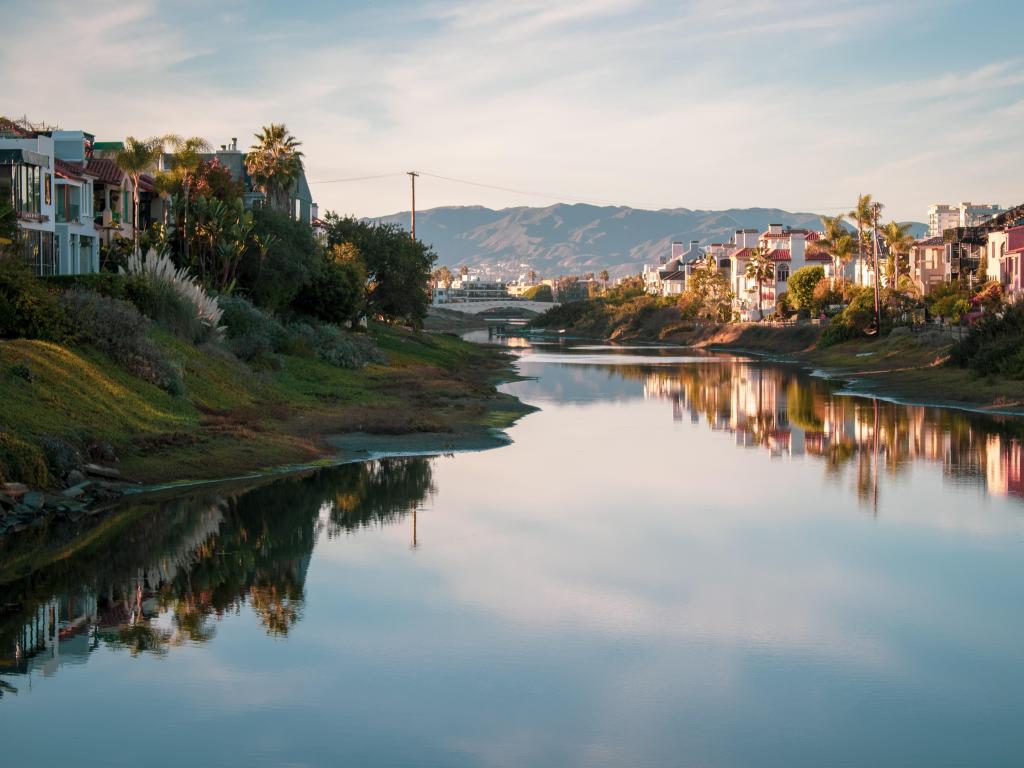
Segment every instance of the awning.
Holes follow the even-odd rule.
[[[29,150],[28,149],[0,149],[0,164],[6,165],[23,164],[33,165],[49,169],[50,165],[49,157],[45,155]]]

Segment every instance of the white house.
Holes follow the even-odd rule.
[[[54,141],[48,133],[29,131],[9,121],[3,120],[0,124],[0,197],[12,201],[17,219],[18,233],[18,249],[25,261],[30,264],[38,275],[50,275],[58,273],[54,244],[55,221],[54,188]]]
[[[807,242],[817,240],[818,234],[804,229],[789,229],[780,224],[770,224],[766,231],[757,236],[749,230],[738,230],[734,237],[735,249],[730,253],[731,271],[731,287],[734,294],[734,309],[743,321],[760,319],[759,305],[765,316],[773,314],[778,295],[786,291],[789,278],[793,272],[806,266],[822,266],[828,276],[831,271],[831,259],[828,254],[807,249]],[[774,278],[763,283],[759,302],[757,282],[746,277],[746,269],[752,258],[755,248],[761,248],[774,265]]]

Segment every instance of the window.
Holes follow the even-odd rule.
[[[780,264],[777,269],[777,280],[780,282],[787,282],[789,275],[789,269],[788,265]]]
[[[52,178],[51,174],[47,173],[44,176],[44,191],[45,205],[48,206],[52,205]]]

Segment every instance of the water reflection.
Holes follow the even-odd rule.
[[[598,400],[641,398],[669,401],[672,420],[734,435],[736,447],[762,449],[774,457],[811,457],[824,463],[825,471],[839,480],[850,476],[857,496],[876,508],[885,478],[896,478],[921,461],[939,464],[949,481],[977,486],[992,495],[1024,499],[1024,455],[1021,448],[1024,426],[1019,419],[924,406],[910,406],[846,394],[837,383],[809,375],[795,367],[724,355],[685,356],[664,348],[634,349],[626,356],[620,348],[610,348],[602,355],[593,347],[564,347],[558,355],[545,351],[522,358],[525,373],[545,372],[518,390],[527,399],[580,403]]]
[[[224,614],[252,611],[267,634],[283,638],[303,616],[305,581],[314,546],[319,537],[335,538],[367,527],[391,524],[412,513],[434,492],[430,459],[412,457],[387,459],[323,470],[229,493],[201,493],[182,496],[172,501],[139,504],[100,524],[88,522],[62,536],[20,537],[3,543],[0,599],[0,674],[54,674],[62,665],[82,663],[100,646],[135,654],[166,655],[174,646],[211,641]],[[66,541],[93,540],[68,557],[59,557]],[[44,568],[15,579],[14,572],[56,558]],[[9,694],[17,689],[7,682]]]

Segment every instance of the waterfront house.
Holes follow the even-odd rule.
[[[791,229],[779,224],[770,224],[766,231],[758,235],[755,230],[738,230],[733,237],[734,249],[729,255],[731,268],[731,289],[734,294],[734,309],[739,315],[741,320],[752,320],[760,318],[756,281],[747,278],[746,271],[756,248],[760,248],[774,264],[774,279],[763,283],[760,303],[765,316],[773,313],[778,296],[786,291],[790,275],[797,270],[809,265],[822,266],[828,276],[832,272],[831,257],[826,253],[817,249],[807,249],[808,242],[813,242],[818,238],[818,234],[805,229]]]
[[[909,249],[908,260],[909,276],[921,295],[927,295],[936,285],[950,281],[950,265],[949,250],[941,236],[918,239]]]
[[[6,119],[0,119],[0,196],[12,204],[17,219],[18,241],[14,248],[39,276],[57,274],[57,265],[54,248],[55,210],[53,186],[54,152],[53,138],[46,132],[30,130]]]

